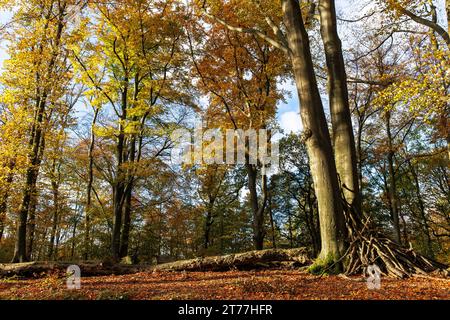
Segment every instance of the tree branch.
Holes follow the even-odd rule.
[[[438,35],[439,34],[446,43],[448,48],[450,48],[450,36],[448,32],[446,32],[446,30],[436,23],[432,21],[428,20],[417,15],[405,8],[400,6],[396,7],[402,14],[407,16],[411,18],[415,22],[428,27],[435,31]]]
[[[225,27],[231,31],[243,33],[254,34],[256,35],[278,49],[283,51],[284,53],[289,54],[289,49],[285,44],[274,39],[268,36],[262,32],[258,30],[250,28],[248,28],[236,27],[229,24],[223,20],[215,16],[210,14],[204,9],[203,8],[204,15],[211,19],[212,19]],[[276,27],[274,23],[273,25],[277,28],[279,27]],[[277,34],[278,32],[274,30]]]

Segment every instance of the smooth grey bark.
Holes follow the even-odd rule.
[[[304,137],[310,161],[310,167],[318,202],[322,248],[319,257],[319,261],[336,261],[344,254],[345,244],[345,224],[337,175],[331,140],[319,91],[312,59],[308,35],[305,28],[298,0],[282,0],[282,10],[289,48],[289,54],[292,65],[301,106],[301,114],[304,130]]]
[[[333,0],[319,0],[319,6],[321,31],[321,35],[325,51],[328,74],[328,87],[332,126],[334,152],[337,170],[345,198],[348,203],[354,207],[357,213],[361,214],[361,205],[360,188],[358,178],[358,172],[354,133],[352,124],[347,82],[347,77],[343,55],[341,41],[338,34],[335,1]]]

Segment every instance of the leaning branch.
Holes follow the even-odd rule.
[[[287,54],[289,54],[289,50],[287,46],[281,42],[278,41],[268,36],[262,32],[256,29],[248,28],[236,27],[229,24],[225,21],[215,16],[210,14],[205,10],[203,10],[204,13],[208,18],[212,19],[227,28],[228,30],[241,33],[253,34],[256,35],[262,39],[266,41],[273,46]]]
[[[428,27],[430,28],[442,37],[442,38],[446,43],[448,48],[449,47],[450,49],[450,36],[448,32],[438,24],[434,22],[421,17],[417,15],[403,7],[399,6],[398,5],[398,9],[402,14],[407,16],[411,18],[415,22]]]

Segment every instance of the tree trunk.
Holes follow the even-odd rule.
[[[256,250],[262,250],[264,245],[265,230],[264,229],[264,212],[267,205],[267,177],[264,175],[262,175],[262,180],[263,198],[261,206],[258,201],[257,186],[257,168],[251,164],[247,164],[248,186],[250,195],[250,199],[253,216],[253,235],[254,245]]]
[[[397,194],[396,177],[394,165],[394,161],[395,153],[393,147],[393,141],[391,129],[391,125],[390,121],[391,117],[390,111],[387,111],[385,117],[387,133],[388,143],[388,153],[387,158],[388,162],[389,182],[389,186],[388,195],[391,207],[391,212],[394,229],[394,238],[397,243],[401,245],[401,236],[399,216],[399,211]]]
[[[53,208],[52,227],[50,235],[50,238],[48,254],[48,259],[50,260],[54,258],[54,248],[57,229],[58,225],[59,217],[59,183],[55,177],[57,170],[56,162],[54,160],[53,167],[53,173],[54,177],[52,179],[52,184],[51,182],[52,187],[53,201]]]
[[[222,256],[208,257],[179,261],[157,265],[152,269],[159,271],[223,271],[236,269],[243,270],[251,270],[261,268],[268,268],[293,267],[304,266],[310,263],[308,251],[304,248],[287,249],[286,250],[276,249],[260,250]]]
[[[31,195],[31,199],[29,211],[29,218],[28,225],[29,225],[27,238],[28,238],[27,248],[26,251],[29,261],[32,259],[35,234],[36,224],[36,210],[38,194],[36,184],[33,188]],[[42,136],[39,153],[38,157],[39,159],[39,165],[44,155],[45,145],[45,133]]]
[[[116,152],[116,158],[117,162],[116,171],[116,175],[113,187],[113,228],[111,246],[111,253],[114,261],[118,261],[120,257],[120,247],[122,224],[123,207],[125,199],[126,183],[125,181],[126,177],[126,172],[122,166],[126,159],[125,160],[126,141],[124,129],[124,122],[127,118],[128,90],[129,79],[125,76],[124,82],[124,86],[122,94],[122,100],[121,104],[122,108],[122,114],[120,115],[119,132],[117,139]]]
[[[43,135],[44,116],[48,95],[47,86],[44,82],[44,87],[41,94],[39,87],[36,91],[36,106],[35,117],[32,126],[29,144],[30,151],[28,157],[30,163],[25,175],[25,184],[23,192],[22,201],[19,210],[15,247],[12,262],[23,262],[27,261],[26,247],[27,227],[27,222],[32,192],[36,188],[36,184],[39,173],[39,169],[41,160],[39,156],[41,144],[41,139]],[[64,5],[59,7],[57,27],[53,46],[54,50],[52,55],[48,64],[48,75],[49,79],[43,79],[49,81],[53,73],[56,63],[64,26],[64,21],[66,6]],[[53,10],[48,10],[48,19],[51,15]],[[41,48],[44,46],[41,43]],[[47,29],[48,23],[45,27]]]
[[[364,201],[362,192],[363,188],[363,169],[364,163],[362,146],[363,124],[364,119],[361,119],[361,116],[358,116],[359,120],[359,123],[357,135],[357,142],[356,140],[357,148],[357,154],[359,167],[358,168],[358,179],[360,190],[360,200],[361,210],[362,212],[363,201]]]
[[[30,263],[12,264],[0,264],[0,279],[16,277],[23,279],[27,279],[42,278],[56,275],[61,279],[65,279],[67,276],[67,268],[74,263],[62,262],[28,262]],[[119,264],[99,263],[78,263],[83,277],[98,276],[132,274],[134,273],[148,271],[148,268],[144,266],[136,266]]]
[[[347,83],[347,77],[343,55],[341,41],[338,34],[335,4],[335,0],[319,0],[319,6],[321,29],[321,34],[325,51],[328,73],[328,84],[330,107],[332,123],[334,148],[337,172],[339,175],[341,184],[346,201],[355,207],[355,211],[361,213],[360,190],[358,179],[357,161],[354,135],[351,117]]]
[[[129,237],[131,225],[132,202],[132,198],[135,178],[134,175],[135,168],[133,166],[135,166],[136,154],[136,138],[134,137],[130,140],[129,162],[132,166],[128,173],[127,176],[128,181],[127,182],[125,192],[124,212],[123,225],[121,237],[120,250],[120,257],[124,257],[128,255],[129,241]]]
[[[22,198],[22,202],[19,209],[19,216],[14,254],[12,262],[24,262],[28,261],[26,249],[27,241],[27,229],[28,215],[32,198],[32,194],[36,187],[37,179],[39,172],[39,168],[41,160],[39,156],[43,132],[42,128],[44,115],[46,95],[40,99],[37,100],[37,115],[34,121],[33,125],[31,138],[29,143],[30,151],[29,157],[30,161],[30,165],[27,169],[24,189]]]
[[[8,168],[9,170],[5,183],[6,188],[5,189],[5,193],[4,193],[0,202],[0,244],[3,237],[6,221],[7,208],[8,200],[10,192],[9,193],[9,188],[13,181],[14,177],[13,171],[15,167],[15,160],[12,160],[9,164]]]
[[[122,217],[122,213],[124,198],[124,187],[123,182],[118,181],[116,185],[113,188],[113,225],[111,249],[112,249],[112,256],[113,260],[118,261],[120,254],[120,243],[121,235]],[[124,179],[122,177],[117,179]]]
[[[121,236],[120,253],[120,257],[125,257],[128,255],[129,243],[129,237],[131,225],[132,199],[132,195],[133,181],[130,181],[127,187],[126,193],[125,195],[124,212],[123,227]],[[130,180],[134,180],[133,178]]]
[[[85,221],[84,249],[83,256],[85,260],[89,260],[90,244],[90,233],[91,223],[90,218],[92,207],[92,197],[93,175],[93,168],[94,162],[93,153],[95,145],[95,136],[94,127],[98,118],[99,108],[95,108],[94,115],[91,126],[91,132],[90,143],[88,151],[88,157],[89,161],[88,168],[88,174],[87,193],[86,198]]]
[[[3,237],[4,229],[5,229],[6,213],[1,213],[0,211],[0,245]],[[1,206],[0,209],[1,210],[2,210]]]
[[[27,261],[31,261],[33,257],[33,248],[35,235],[36,221],[36,212],[37,190],[34,190],[32,194],[31,204],[30,206],[28,222],[27,235],[27,247],[26,251],[27,255]]]
[[[210,241],[210,237],[211,229],[213,222],[213,210],[215,201],[215,197],[211,195],[209,195],[209,200],[206,217],[205,221],[204,238],[204,249],[208,249]]]
[[[78,225],[78,219],[75,219],[72,231],[72,235],[71,250],[71,260],[75,259],[74,258],[75,249],[76,239],[75,239],[77,227]]]
[[[277,248],[276,242],[275,225],[273,213],[272,200],[272,193],[273,192],[269,191],[268,203],[269,215],[271,228],[272,242],[272,248],[275,249]],[[272,184],[273,182],[269,185],[271,185],[271,189],[273,188]]]
[[[337,261],[345,251],[345,223],[343,214],[335,161],[333,154],[331,140],[314,70],[311,54],[308,35],[305,28],[299,4],[297,0],[282,0],[282,9],[289,47],[291,60],[301,106],[301,114],[312,175],[318,202],[320,221],[322,248],[318,259],[325,262]]]

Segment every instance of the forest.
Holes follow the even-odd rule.
[[[0,237],[0,299],[94,299],[187,299],[271,298],[276,299],[449,299],[450,229],[450,124],[450,0],[0,0]],[[81,266],[82,288],[78,292],[65,290],[66,268],[70,265]],[[376,270],[382,279],[379,291],[365,288],[369,270]],[[148,284],[159,279],[166,284]]]

